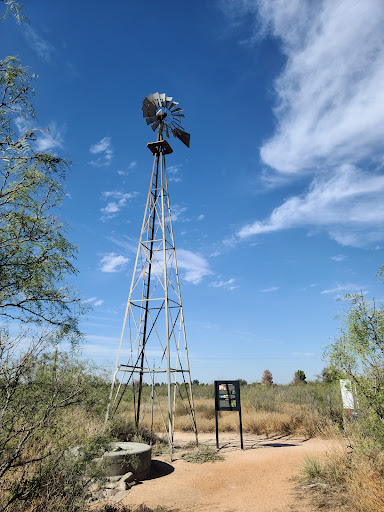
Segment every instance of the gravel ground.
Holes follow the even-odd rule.
[[[248,435],[244,436],[244,450],[240,450],[240,440],[238,434],[230,434],[220,433],[220,454],[224,457],[223,461],[200,464],[189,463],[179,458],[181,452],[176,452],[173,460],[167,455],[153,457],[153,470],[151,478],[133,487],[121,503],[127,505],[138,505],[142,503],[154,508],[159,505],[178,511],[211,512],[313,512],[312,508],[308,501],[301,499],[295,491],[296,482],[293,480],[306,456],[324,453],[331,447],[332,442],[320,439],[305,439],[291,436],[287,437],[276,436],[268,438]],[[175,443],[182,445],[194,440],[190,433],[175,433]],[[215,434],[199,434],[200,443],[215,445]]]

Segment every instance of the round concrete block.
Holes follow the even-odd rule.
[[[112,443],[113,451],[104,453],[103,458],[107,463],[107,476],[121,476],[132,471],[135,479],[143,479],[148,475],[151,468],[151,446],[142,443],[124,442]]]

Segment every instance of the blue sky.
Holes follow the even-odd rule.
[[[150,0],[138,2],[86,0],[51,2],[39,0],[25,3],[30,24],[18,26],[11,18],[2,23],[0,38],[2,55],[17,55],[37,78],[35,86],[36,127],[50,131],[41,133],[37,146],[64,156],[73,162],[65,185],[67,196],[61,213],[69,228],[68,237],[79,246],[77,287],[93,309],[81,325],[86,335],[83,355],[110,369],[114,364],[150,177],[152,157],[145,144],[154,138],[142,117],[141,104],[145,96],[158,90],[174,97],[185,110],[184,129],[192,134],[190,150],[172,137],[173,154],[168,157],[169,184],[192,377],[207,382],[221,378],[243,378],[249,381],[259,380],[267,367],[278,383],[290,382],[295,371],[302,368],[310,379],[321,371],[323,349],[338,333],[340,322],[336,317],[345,306],[340,299],[347,293],[362,290],[379,301],[383,298],[383,285],[375,278],[383,259],[384,181],[383,168],[384,100],[384,4],[379,0],[222,0],[160,3]]]

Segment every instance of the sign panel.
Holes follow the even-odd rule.
[[[352,385],[350,380],[346,379],[340,379],[340,385],[343,404],[343,408],[349,410],[354,410],[355,408],[354,398],[352,390]]]
[[[240,411],[240,388],[239,381],[215,381],[215,409],[218,411]]]

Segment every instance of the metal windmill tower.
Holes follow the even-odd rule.
[[[180,121],[184,116],[177,102],[163,94],[156,93],[144,98],[142,109],[147,122],[157,134],[157,141],[146,144],[154,156],[151,178],[139,243],[123,325],[106,417],[106,421],[115,414],[129,384],[133,386],[135,422],[139,427],[142,410],[142,393],[145,376],[149,377],[152,388],[152,412],[154,401],[159,406],[165,430],[168,436],[171,454],[172,452],[176,399],[182,399],[198,442],[184,320],[168,191],[165,155],[173,152],[168,142],[162,137],[172,134],[189,147],[190,135],[183,130]],[[162,412],[154,384],[159,374],[166,375],[168,392],[167,413]],[[128,361],[121,362],[122,355],[128,349]],[[138,382],[133,378],[138,376]]]

